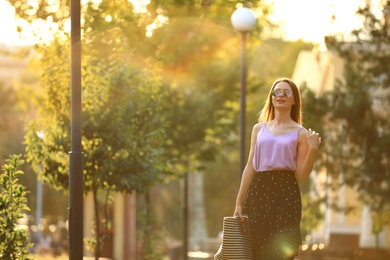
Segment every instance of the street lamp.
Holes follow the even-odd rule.
[[[70,0],[71,18],[71,150],[69,153],[69,206],[68,210],[69,236],[68,244],[70,260],[83,260],[83,190],[84,186],[83,169],[83,157],[81,141],[81,29],[80,22],[81,24],[80,0]]]
[[[243,7],[235,10],[231,17],[231,21],[233,26],[235,30],[241,33],[241,69],[240,82],[241,86],[240,101],[240,156],[239,171],[240,179],[245,166],[245,131],[246,97],[246,76],[247,72],[246,63],[246,36],[255,26],[256,22],[256,18],[250,8]]]

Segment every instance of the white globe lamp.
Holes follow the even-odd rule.
[[[231,16],[231,21],[234,28],[235,29],[240,32],[249,32],[255,27],[256,21],[257,20],[254,14],[250,8],[244,7],[242,8],[236,9]]]

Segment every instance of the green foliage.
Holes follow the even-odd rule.
[[[158,114],[162,111],[161,102],[167,95],[165,88],[158,76],[154,74],[152,70],[135,68],[127,64],[119,55],[111,55],[106,62],[97,62],[93,52],[84,54],[83,65],[83,131],[82,140],[85,157],[85,192],[91,191],[92,183],[96,183],[101,189],[108,186],[116,187],[116,191],[125,191],[129,192],[133,190],[144,192],[156,181],[160,179],[159,173],[163,170],[164,159],[162,146],[164,138],[166,123],[160,121]],[[66,190],[68,185],[68,151],[70,151],[70,105],[69,72],[66,68],[70,65],[66,54],[68,49],[64,46],[53,45],[46,48],[42,58],[41,86],[44,90],[36,119],[29,124],[25,138],[26,142],[27,159],[41,175],[44,180],[60,190]]]
[[[129,53],[123,48],[113,52],[106,52],[99,50],[102,44],[92,41],[84,44],[91,50],[83,53],[82,62],[82,92],[83,100],[82,123],[82,142],[84,157],[84,192],[96,192],[101,189],[123,192],[135,191],[146,194],[152,185],[165,179],[167,162],[164,153],[165,130],[167,126],[167,121],[161,120],[162,108],[162,101],[166,99],[168,94],[167,87],[150,65],[140,69],[127,61]],[[36,116],[27,126],[27,133],[25,137],[27,160],[43,180],[59,190],[68,191],[68,153],[70,149],[70,126],[69,49],[69,45],[56,42],[44,48],[38,48],[40,55],[40,66],[36,68],[40,77],[40,82],[42,93]]]
[[[388,212],[379,213],[375,213],[373,214],[373,218],[372,233],[378,235],[382,232],[385,226],[390,224],[390,211],[386,211]]]
[[[54,45],[42,50],[39,66],[35,67],[36,71],[39,78],[42,91],[40,93],[41,96],[36,99],[36,117],[28,123],[26,127],[25,144],[27,162],[31,164],[33,169],[39,176],[43,180],[58,190],[66,190],[68,185],[68,153],[70,150],[70,90],[69,85],[70,73],[68,65],[70,63],[69,48]]]
[[[323,222],[324,216],[324,211],[320,208],[326,203],[327,197],[318,194],[316,188],[311,181],[309,181],[304,183],[300,184],[302,195],[302,206],[301,231],[303,238],[308,235],[317,228]],[[299,86],[301,93],[302,100],[303,122],[304,127],[314,129],[320,133],[326,133],[325,129],[327,120],[328,107],[326,98],[322,96],[318,96],[305,84],[300,86]],[[323,154],[323,146],[322,144],[318,152],[317,160],[314,166],[314,171],[319,172],[324,168],[326,158]]]
[[[141,258],[147,260],[157,260],[164,259],[164,253],[167,247],[167,236],[164,232],[165,230],[159,227],[160,221],[156,217],[150,197],[150,194],[146,194],[141,197],[145,198],[141,201],[142,207],[138,207],[139,214],[138,214],[137,218],[140,225],[140,230],[137,234],[137,239],[142,243],[142,249]]]
[[[25,203],[27,203],[25,187],[18,183],[18,176],[24,173],[17,168],[24,162],[20,158],[20,156],[12,155],[2,167],[2,174],[0,174],[0,255],[1,259],[23,260],[30,259],[28,249],[33,245],[28,242],[29,238],[26,229],[20,229],[17,225],[18,220],[22,218],[24,213],[29,210]]]
[[[362,202],[370,207],[371,211],[375,212],[373,232],[379,233],[383,226],[382,216],[387,216],[390,211],[390,173],[389,169],[390,163],[390,131],[389,112],[388,108],[390,100],[388,93],[390,86],[390,54],[386,51],[389,47],[390,35],[382,19],[377,18],[373,13],[370,4],[368,3],[358,10],[357,14],[361,16],[364,26],[360,29],[354,31],[349,43],[335,36],[327,37],[327,43],[330,49],[335,51],[346,61],[344,80],[339,82],[332,93],[328,93],[329,107],[333,108],[331,117],[334,121],[334,134],[331,140],[330,146],[339,147],[331,161],[343,173],[346,184],[357,188]]]
[[[17,102],[18,100],[16,91],[11,87],[0,81],[0,132],[2,133],[0,137],[0,162],[4,162],[8,157],[10,153],[19,153],[23,151],[23,148],[21,144],[23,133],[22,121],[21,114],[17,107]]]
[[[247,5],[260,14],[257,32],[261,32],[263,26],[265,26],[270,9],[263,2],[239,1],[168,1],[152,1],[141,13],[128,1],[103,1],[98,3],[88,2],[84,7],[82,14],[84,18],[83,31],[83,49],[88,51],[88,55],[83,56],[84,79],[83,86],[90,89],[83,94],[90,96],[98,94],[104,95],[101,84],[107,84],[110,76],[105,73],[120,68],[118,57],[122,57],[122,62],[127,63],[131,60],[132,66],[144,67],[148,64],[162,69],[161,74],[168,83],[177,86],[176,91],[169,90],[170,94],[177,92],[171,99],[174,103],[165,103],[166,115],[160,117],[171,123],[171,129],[166,146],[173,153],[170,157],[175,161],[180,154],[181,164],[198,159],[214,160],[217,145],[226,136],[232,136],[231,131],[235,132],[238,97],[238,70],[232,64],[238,64],[238,52],[231,59],[226,53],[237,45],[238,38],[232,29],[230,22],[230,16],[236,6]],[[56,124],[60,126],[54,134],[45,133],[44,144],[57,143],[58,147],[53,147],[54,150],[68,151],[69,135],[61,130],[69,127],[69,114],[62,109],[69,107],[69,91],[62,88],[69,85],[67,67],[69,63],[69,50],[65,47],[67,42],[66,37],[59,35],[49,48],[44,47],[42,55],[45,64],[41,71],[43,83],[53,89],[46,95],[54,102],[45,102],[49,115],[53,111],[60,111],[61,116],[55,116],[42,124]],[[52,9],[52,3],[41,2],[39,6],[32,7],[37,12],[28,12],[15,1],[9,0],[11,4],[16,6],[16,14],[27,22],[39,18],[44,20],[50,16],[55,16],[53,21],[62,29],[64,17],[69,14],[68,2],[59,2],[58,10]],[[57,152],[55,157],[44,163],[43,168],[57,169],[45,179],[59,189],[63,189],[57,183],[63,183],[66,190],[67,182],[66,177],[67,167],[63,167],[66,154]],[[44,131],[31,124],[27,143],[39,143],[33,132]],[[145,33],[151,24],[158,26],[153,32],[153,37],[146,37]],[[83,145],[95,145],[102,142],[90,137]],[[108,107],[99,99],[92,102],[92,106]],[[83,98],[84,112],[89,113],[90,104]],[[170,22],[158,24],[163,17]],[[39,147],[33,148],[30,144],[28,149],[40,151]],[[201,151],[191,149],[195,144]],[[220,66],[233,72],[228,74]],[[86,128],[97,129],[85,124]],[[116,62],[112,59],[116,52]],[[55,135],[59,140],[52,141]],[[126,155],[117,155],[126,159]],[[54,74],[61,77],[53,78]],[[96,108],[95,113],[101,113]],[[113,116],[107,111],[107,116]]]
[[[84,28],[85,32],[95,31],[96,32],[103,32],[108,29],[120,26],[124,23],[128,24],[132,23],[138,27],[144,29],[162,15],[166,16],[171,20],[180,17],[208,19],[212,19],[222,24],[230,24],[230,15],[237,7],[246,6],[251,8],[257,13],[262,21],[259,25],[256,30],[260,31],[265,24],[269,26],[268,17],[272,10],[269,5],[260,1],[229,1],[219,0],[215,1],[205,0],[166,0],[162,1],[158,0],[151,1],[145,5],[142,1],[130,1],[121,0],[117,1],[91,1],[83,2],[82,10],[81,14],[84,21]],[[37,4],[33,4],[25,0],[6,0],[15,8],[16,18],[24,20],[27,24],[31,24],[36,20],[49,21],[55,23],[59,31],[53,31],[53,34],[63,35],[67,20],[70,16],[70,1],[42,1]],[[140,32],[140,30],[134,30],[135,26],[131,26],[134,28],[124,27],[127,35],[130,31],[135,32]],[[36,38],[42,37],[38,31]],[[27,28],[19,27],[20,32]]]
[[[321,209],[321,205],[325,202],[326,198],[319,198],[321,199],[314,198],[309,194],[311,193],[306,193],[302,194],[302,207],[301,230],[302,236],[304,237],[309,234],[319,226],[322,222],[324,218],[324,213]]]

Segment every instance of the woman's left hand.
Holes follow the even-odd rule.
[[[313,130],[309,128],[307,135],[307,139],[309,147],[312,148],[318,148],[321,142],[321,138],[318,133]]]

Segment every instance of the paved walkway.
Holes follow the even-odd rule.
[[[49,254],[45,255],[35,255],[33,259],[36,260],[69,260],[69,256],[67,255],[63,255],[55,257],[53,255]]]
[[[54,256],[50,254],[45,254],[47,255],[35,255],[33,259],[36,260],[69,260],[69,255],[63,255],[55,257]],[[84,257],[84,260],[93,260],[96,258],[92,257]],[[108,260],[108,258],[99,258],[102,260]]]

